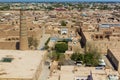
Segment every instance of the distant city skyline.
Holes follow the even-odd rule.
[[[120,2],[120,0],[0,0],[0,2]]]

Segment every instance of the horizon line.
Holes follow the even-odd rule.
[[[64,2],[62,3],[66,2],[70,3],[68,2],[74,2],[72,3],[77,2],[85,3],[83,2],[88,3],[94,2],[93,3],[95,2],[96,4],[97,2],[100,3],[116,3],[116,2],[120,3],[120,1],[106,1],[108,0],[104,1],[0,1],[0,3],[37,3],[35,2],[40,3],[52,3],[50,2],[55,3],[59,3],[60,2],[60,3]]]

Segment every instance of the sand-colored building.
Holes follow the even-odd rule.
[[[115,80],[119,80],[119,73],[118,72],[111,69],[107,69],[98,67],[84,67],[70,66],[61,66],[61,67],[60,71],[56,71],[52,74],[53,75],[49,77],[48,80],[113,80],[111,79]]]
[[[0,80],[38,80],[39,77],[42,69],[42,64],[44,60],[45,56],[45,55],[47,51],[26,51],[28,50],[24,51],[10,50],[0,50]]]
[[[80,44],[81,42],[81,47],[84,47],[88,44],[93,44],[91,45],[97,48],[103,53],[107,53],[107,49],[110,48],[116,48],[120,46],[120,39],[119,41],[120,37],[120,35],[119,37],[120,33],[113,33],[112,31],[112,33],[109,31],[107,31],[103,32],[105,31],[101,32],[83,32],[81,28],[79,31],[79,35],[81,36]]]

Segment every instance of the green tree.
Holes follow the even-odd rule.
[[[97,66],[98,66],[99,62],[99,60],[101,57],[100,53],[97,48],[96,48],[90,44],[87,44],[86,49],[85,47],[86,50],[84,54],[76,53],[75,53],[71,56],[71,60],[78,61],[83,61],[86,65]]]
[[[72,54],[71,59],[72,60],[76,61],[77,59],[77,53],[73,53],[75,54]]]
[[[5,6],[0,7],[0,10],[9,10],[10,8],[10,6],[9,5],[5,5]]]
[[[92,66],[96,66],[100,63],[99,62],[98,60],[99,60],[101,56],[99,50],[91,43],[87,43],[85,47],[85,51],[84,60],[85,63],[90,65]]]
[[[76,53],[74,53],[73,55],[72,53],[71,60],[78,61],[84,61],[84,54]]]
[[[57,52],[64,53],[67,49],[68,51],[68,44],[64,42],[57,42],[55,45],[55,49]]]
[[[53,10],[55,9],[51,6],[46,7],[47,10]]]
[[[29,47],[34,46],[35,48],[36,49],[38,45],[38,40],[37,39],[32,37],[28,37],[28,45]]]
[[[79,54],[77,60],[80,61],[84,61],[84,55],[83,54]]]
[[[93,54],[89,53],[88,53],[84,55],[85,59],[84,57],[84,61],[88,66],[88,64],[92,65],[93,63]]]
[[[65,60],[65,55],[63,53],[53,52],[51,53],[49,53],[48,56],[50,59],[54,61],[54,60],[58,61],[60,65],[63,65]]]
[[[61,22],[61,26],[66,26],[67,23],[63,20]]]
[[[84,57],[84,61],[86,64],[90,64],[92,66],[98,66],[99,62],[98,59],[99,61],[99,57],[95,56],[95,54],[93,53],[87,53],[87,55],[86,53]]]

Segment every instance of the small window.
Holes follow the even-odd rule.
[[[96,35],[96,39],[98,39],[98,35]]]
[[[2,59],[2,62],[12,62],[13,58],[8,58],[6,57]]]
[[[100,39],[103,39],[103,36],[101,34]]]

